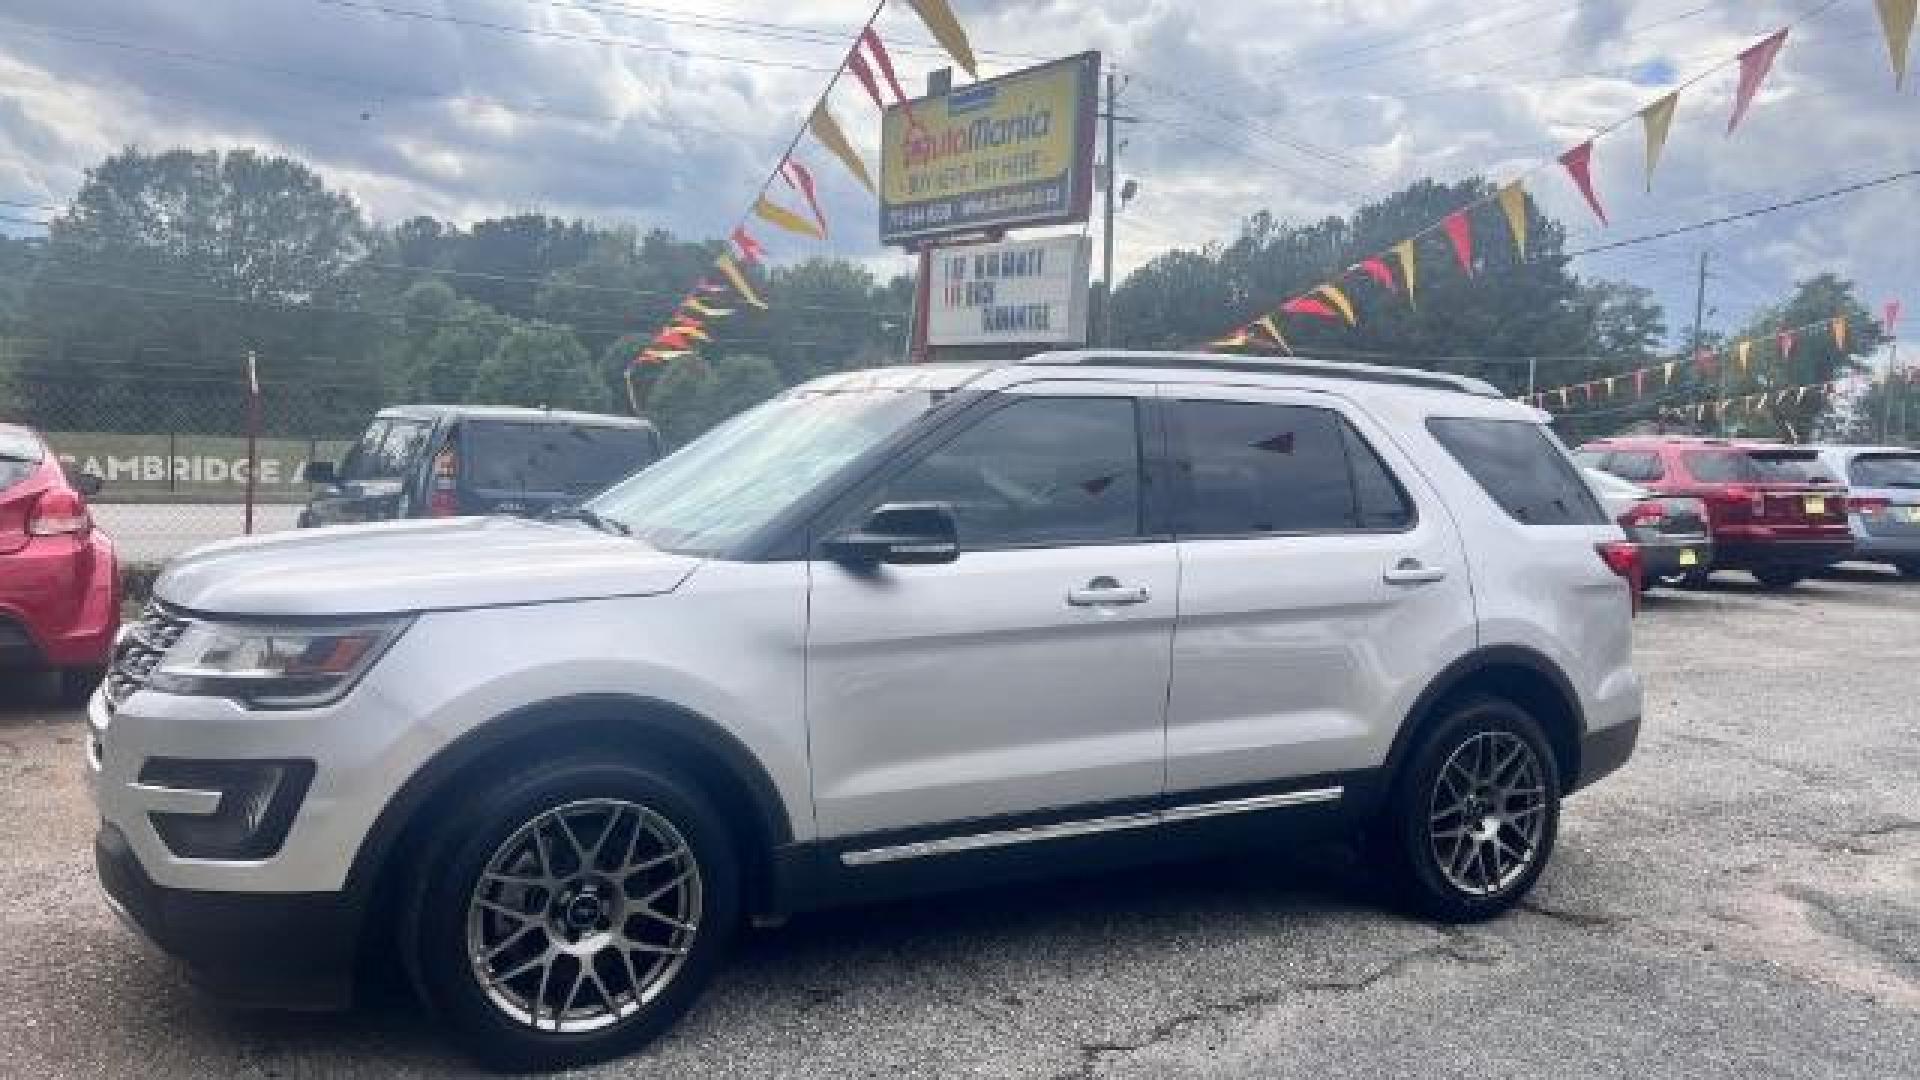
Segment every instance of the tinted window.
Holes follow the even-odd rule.
[[[1705,483],[1751,483],[1758,482],[1791,483],[1830,482],[1826,471],[1811,453],[1790,451],[1756,453],[1724,448],[1689,449],[1685,456],[1688,470],[1696,480]]]
[[[1508,515],[1523,523],[1537,525],[1605,523],[1606,519],[1593,494],[1575,470],[1575,466],[1538,425],[1523,421],[1432,417],[1427,424],[1433,435]]]
[[[1851,481],[1857,487],[1920,488],[1920,455],[1873,454],[1856,457],[1849,466]]]
[[[555,423],[528,424],[492,421],[468,421],[462,425],[460,438],[466,482],[471,489],[492,491],[561,492],[578,497],[599,492],[653,462],[657,456],[654,434],[648,429],[584,426]]]
[[[1832,478],[1825,467],[1812,452],[1767,452],[1763,451],[1749,455],[1760,480],[1772,482],[1793,482],[1832,483]]]
[[[1141,533],[1140,462],[1135,403],[1129,399],[1081,398],[1037,398],[1020,400],[994,412],[893,480],[878,502],[940,501],[953,506],[963,549],[1080,544],[1136,537]]]
[[[0,428],[0,490],[5,490],[22,481],[36,469],[42,458],[41,444],[36,437],[17,429]]]
[[[1659,454],[1651,452],[1629,451],[1617,451],[1612,456],[1606,468],[1611,473],[1625,480],[1641,483],[1656,481],[1662,478],[1663,472]]]
[[[350,453],[343,467],[342,478],[347,481],[396,480],[403,477],[427,436],[430,426],[426,421],[393,419],[375,421]]]
[[[1254,403],[1187,401],[1175,405],[1181,448],[1178,465],[1183,483],[1177,528],[1183,535],[1226,536],[1405,527],[1412,517],[1406,497],[1370,447],[1336,413],[1318,408]]]

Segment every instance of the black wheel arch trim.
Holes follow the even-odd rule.
[[[1528,670],[1547,679],[1566,703],[1576,729],[1571,732],[1576,756],[1588,730],[1581,699],[1571,680],[1551,659],[1536,650],[1517,644],[1500,644],[1480,647],[1456,659],[1431,680],[1404,717],[1380,771],[1382,794],[1404,762],[1417,732],[1424,729],[1424,723],[1434,707],[1477,675],[1494,668],[1516,667]],[[1576,762],[1575,774],[1561,777],[1563,784],[1572,784],[1578,775]]]
[[[584,694],[529,703],[477,726],[441,749],[412,775],[387,802],[362,841],[351,866],[344,891],[361,907],[370,900],[396,847],[419,811],[447,790],[447,785],[465,770],[499,748],[549,728],[578,723],[581,708],[617,709],[626,715],[619,730],[622,737],[643,737],[648,730],[663,731],[708,753],[723,766],[748,794],[758,817],[763,839],[775,848],[792,842],[792,824],[772,779],[737,737],[706,717],[668,701],[636,695]]]

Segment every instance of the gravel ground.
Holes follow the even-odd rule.
[[[648,1053],[590,1071],[589,1076],[1366,1077],[1894,1077],[1920,1074],[1920,585],[1862,573],[1775,596],[1732,581],[1707,592],[1655,596],[1638,625],[1640,662],[1651,687],[1647,730],[1629,768],[1569,805],[1556,858],[1524,910],[1489,925],[1450,931],[1402,919],[1372,904],[1364,869],[1296,856],[1193,865],[804,918],[751,936],[703,1006]],[[332,1017],[231,1013],[195,997],[106,912],[85,856],[93,827],[81,785],[76,718],[37,711],[17,693],[0,718],[0,998],[11,1003],[0,1031],[0,1075],[42,1077],[444,1077],[471,1072],[397,990],[378,991],[357,1011]]]

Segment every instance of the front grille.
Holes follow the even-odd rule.
[[[188,629],[190,623],[157,600],[149,603],[138,620],[129,626],[116,646],[111,666],[105,681],[105,701],[110,712],[129,696],[148,684],[154,671],[166,653]]]

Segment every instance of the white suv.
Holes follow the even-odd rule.
[[[850,900],[1338,831],[1363,838],[1420,912],[1448,921],[1487,918],[1515,904],[1549,859],[1562,796],[1621,766],[1635,745],[1643,693],[1630,663],[1633,556],[1539,416],[1472,379],[1352,365],[1086,351],[995,367],[916,367],[840,374],[785,392],[554,522],[493,518],[355,526],[213,545],[171,566],[91,707],[89,762],[99,811],[98,872],[116,907],[218,993],[259,1004],[341,1003],[357,958],[398,951],[423,997],[483,1057],[507,1066],[577,1063],[631,1050],[673,1023],[709,980],[738,924]]]

